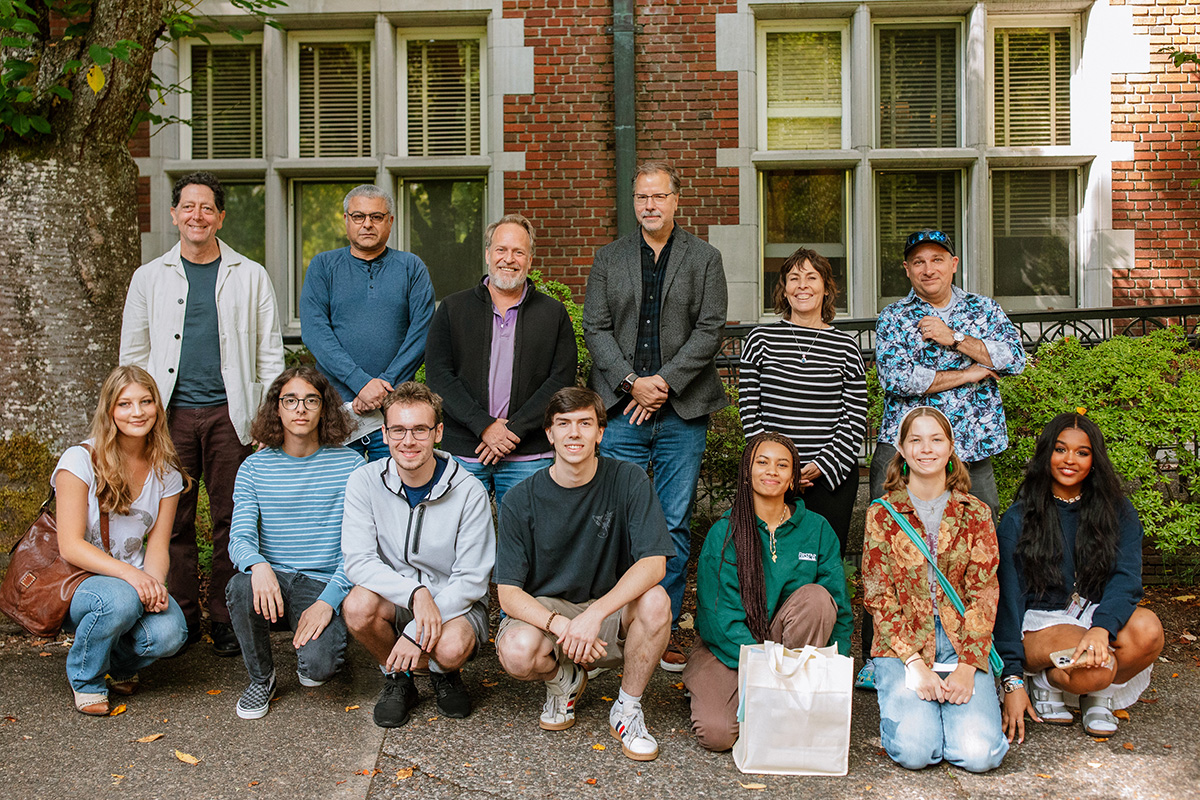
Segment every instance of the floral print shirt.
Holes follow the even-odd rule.
[[[934,663],[936,651],[935,618],[925,558],[883,506],[873,503],[868,510],[861,572],[864,584],[864,605],[874,616],[876,631],[871,655],[904,659],[917,652],[928,665]],[[999,595],[999,548],[989,506],[973,496],[954,489],[945,509],[938,534],[936,558],[938,565],[965,605],[966,615],[960,615],[938,586],[935,591],[942,626],[961,661],[984,671],[989,670],[989,654]],[[891,491],[884,496],[919,532],[924,528],[905,489]]]
[[[994,300],[953,287],[952,300],[946,308],[935,308],[911,291],[907,297],[886,307],[876,322],[876,356],[878,377],[885,392],[883,417],[878,440],[890,444],[896,440],[900,421],[909,409],[919,406],[931,406],[944,413],[951,423],[958,455],[966,462],[978,461],[1004,451],[1008,445],[1007,427],[1000,394],[995,380],[990,378],[978,383],[970,383],[934,394],[925,394],[938,371],[966,369],[974,362],[969,357],[932,341],[923,341],[917,324],[924,316],[938,316],[953,330],[981,340],[987,349],[995,370],[1004,375],[1017,375],[1024,369],[1026,357],[1019,332]]]

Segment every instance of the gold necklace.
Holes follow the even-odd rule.
[[[775,530],[787,519],[787,509],[786,504],[775,529],[768,527],[769,539],[769,549],[772,562],[777,562],[777,551],[776,547]]]

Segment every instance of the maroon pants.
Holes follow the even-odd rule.
[[[185,471],[196,482],[181,495],[171,535],[168,580],[169,591],[184,613],[189,629],[195,629],[200,623],[198,556],[195,519],[198,500],[198,481],[203,478],[210,505],[213,548],[211,579],[209,587],[209,609],[212,620],[228,623],[230,619],[225,597],[226,585],[235,571],[228,554],[228,542],[233,509],[233,489],[238,470],[243,460],[252,452],[252,448],[241,443],[229,418],[226,405],[200,408],[170,408],[168,415],[170,433]]]
[[[714,655],[702,641],[698,641],[688,660],[682,679],[691,696],[692,729],[702,747],[716,752],[731,749],[738,736],[737,710],[739,699],[737,670],[728,667]],[[837,606],[829,592],[819,584],[809,584],[799,588],[778,608],[769,628],[769,639],[794,649],[810,645],[823,646],[827,644],[837,618]]]

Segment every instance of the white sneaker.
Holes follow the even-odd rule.
[[[560,665],[555,678],[545,682],[547,694],[539,724],[542,729],[554,731],[570,728],[575,722],[575,704],[587,684],[588,675],[585,669],[570,661]]]
[[[610,712],[610,733],[621,742],[623,753],[629,758],[636,761],[650,761],[658,758],[659,752],[656,740],[646,729],[642,707],[640,703],[623,704],[619,699],[614,702]]]
[[[309,688],[313,688],[321,686],[325,684],[326,680],[316,680],[308,677],[297,670],[297,676],[300,684],[305,687]]]

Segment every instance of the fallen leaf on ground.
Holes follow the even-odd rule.
[[[110,774],[113,779],[113,785],[118,785],[125,776],[117,774]]]
[[[345,711],[348,712],[354,710],[360,709],[360,705],[351,705],[345,707]]]
[[[1147,704],[1153,704],[1158,702],[1160,698],[1142,698],[1138,701]]]
[[[684,684],[681,682],[674,684],[674,688],[681,690],[684,688]]]
[[[437,720],[438,718],[439,717],[435,716],[428,719],[427,722],[431,723]]]
[[[375,769],[373,770],[363,769],[356,772],[357,775],[372,776],[379,774],[382,770]]]
[[[139,743],[147,743],[155,741],[163,737],[165,735],[162,733],[156,733],[136,739],[135,741]]]
[[[1102,763],[1100,762],[1094,762],[1090,761],[1086,763],[1091,767],[1096,768],[1102,767]]]
[[[33,647],[41,647],[48,643],[46,639],[39,638],[31,641],[30,644]]]
[[[606,749],[605,745],[601,744],[593,744],[592,749],[599,751],[603,751]]]
[[[416,766],[412,766],[404,769],[397,770],[395,774],[397,780],[404,780],[410,778],[413,774]]]
[[[1186,632],[1181,635],[1181,640],[1188,642],[1195,642],[1197,638],[1196,636]]]
[[[260,781],[252,781],[247,784],[247,786],[251,788],[255,786],[259,785]]]
[[[1179,673],[1174,673],[1170,676],[1173,678],[1177,678],[1179,677]]]
[[[175,757],[180,761],[194,766],[198,764],[200,760],[192,755],[176,750],[174,752]]]
[[[1166,749],[1171,749],[1173,745],[1169,744],[1165,744],[1162,746]]]
[[[1103,743],[1108,741],[1110,737],[1093,737],[1094,741],[1098,743]]]
[[[207,695],[217,695],[221,694],[223,690],[217,689],[207,690]]]
[[[493,687],[498,685],[498,681],[489,681],[485,680],[481,682],[484,687]]]
[[[605,696],[602,696],[602,700],[606,702],[612,702],[613,698]]]
[[[127,706],[124,704],[120,704],[114,708],[109,712],[108,716],[115,716],[123,713],[127,710]]]
[[[585,780],[585,783],[589,785],[596,785],[597,781],[595,778],[590,778]]]
[[[1196,595],[1192,594],[1186,594],[1184,595],[1176,596],[1171,598],[1172,600],[1185,602],[1190,601],[1196,599]]]
[[[46,657],[51,656],[51,653],[44,651],[43,651],[39,653],[40,658],[41,657]]]
[[[1134,745],[1132,743],[1128,742],[1123,744],[1124,749],[1131,750],[1131,752],[1134,748]]]
[[[752,790],[763,790],[767,787],[765,784],[757,783],[743,783],[739,782],[739,784],[743,789]]]
[[[1052,779],[1053,776],[1049,774],[1041,773],[1035,773],[1036,777],[1042,778],[1045,779]]]
[[[1122,709],[1117,710],[1113,711],[1113,715],[1118,719],[1125,720],[1130,720],[1130,715],[1126,710]]]

